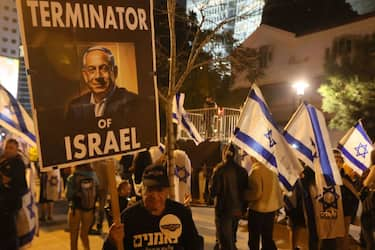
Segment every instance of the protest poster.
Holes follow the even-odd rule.
[[[44,1],[34,0],[18,0],[17,3],[30,92],[32,97],[33,113],[38,143],[40,162],[43,167],[56,166],[69,166],[94,160],[142,150],[159,144],[159,128],[158,105],[155,71],[155,62],[152,1],[142,0],[125,1],[121,0],[48,0]]]

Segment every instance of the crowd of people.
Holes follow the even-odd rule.
[[[70,172],[58,168],[40,172],[40,193],[39,197],[40,213],[39,219],[43,222],[53,220],[53,202],[64,197],[69,201],[68,221],[71,249],[77,249],[79,236],[85,250],[90,249],[89,234],[103,234],[103,224],[106,217],[109,227],[109,234],[103,245],[104,250],[118,249],[121,243],[127,249],[174,249],[197,250],[204,249],[204,239],[199,233],[193,220],[191,209],[190,178],[192,169],[188,155],[182,150],[175,151],[176,165],[175,177],[169,178],[167,173],[165,155],[157,147],[131,156],[123,156],[119,162],[120,166],[117,189],[121,215],[121,224],[114,222],[112,209],[108,194],[108,177],[105,169],[108,164],[115,164],[114,160],[102,160],[75,166]],[[343,185],[338,188],[339,199],[342,203],[343,219],[340,237],[332,237],[321,232],[320,224],[315,207],[316,197],[316,184],[314,171],[306,166],[294,186],[292,192],[287,192],[281,188],[277,174],[248,154],[243,161],[238,160],[239,149],[230,144],[224,147],[222,155],[222,162],[215,166],[209,185],[210,196],[214,200],[215,214],[216,238],[215,250],[235,250],[239,220],[245,218],[248,222],[248,246],[250,250],[272,250],[277,249],[273,236],[275,218],[281,209],[285,210],[290,237],[289,241],[292,250],[300,249],[302,231],[307,232],[309,250],[334,249],[349,250],[349,225],[353,223],[361,206],[361,243],[366,250],[374,250],[375,208],[375,149],[371,153],[371,167],[360,176],[346,165],[339,151],[334,149],[334,155],[343,180]],[[11,250],[19,248],[19,239],[17,235],[17,220],[18,212],[22,206],[22,197],[28,190],[25,175],[27,165],[20,153],[18,142],[14,139],[8,139],[0,158],[0,220],[4,224],[0,228],[0,249]],[[169,196],[171,186],[175,187],[176,198],[172,201]]]
[[[304,165],[304,169],[290,193],[282,189],[276,174],[252,156],[245,157],[246,166],[239,166],[235,161],[236,151],[232,145],[224,150],[222,163],[215,167],[210,190],[212,195],[215,199],[215,218],[217,242],[214,250],[235,250],[238,220],[247,212],[248,228],[248,246],[250,250],[256,250],[260,249],[269,250],[277,249],[273,236],[273,228],[275,221],[275,217],[282,208],[286,212],[287,223],[290,234],[289,242],[292,250],[301,249],[302,231],[307,232],[309,250],[331,250],[335,249],[344,250],[349,249],[349,225],[355,221],[359,205],[363,208],[360,217],[361,225],[361,246],[367,250],[374,250],[375,210],[375,149],[371,153],[371,167],[360,176],[344,163],[340,151],[334,150],[335,159],[343,180],[343,185],[338,187],[337,220],[340,219],[340,209],[342,201],[342,222],[329,226],[328,220],[321,219],[322,215],[317,211],[318,196],[314,170]],[[336,230],[343,233],[332,232]]]

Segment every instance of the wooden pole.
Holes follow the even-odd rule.
[[[111,205],[113,218],[113,222],[118,225],[121,224],[120,208],[119,205],[118,194],[116,185],[115,172],[115,160],[110,160],[112,161],[108,161],[108,165],[106,166],[107,172],[109,190],[111,198]],[[124,250],[123,241],[122,241],[118,243],[116,241],[116,244],[117,250]]]

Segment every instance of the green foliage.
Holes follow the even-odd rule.
[[[237,74],[241,74],[241,73],[245,74],[245,78],[251,83],[255,82],[258,79],[264,75],[262,70],[260,66],[260,53],[258,50],[251,48],[239,46],[232,52],[230,59],[231,64],[233,69]]]
[[[326,50],[326,60],[325,65],[326,79],[318,90],[323,97],[323,111],[331,113],[333,116],[329,124],[331,128],[336,128],[344,131],[353,126],[358,119],[362,119],[366,130],[371,138],[375,138],[375,62],[374,58],[375,46],[375,34],[371,35],[350,37],[340,37],[334,41],[331,48]]]
[[[333,116],[329,124],[332,128],[336,128],[342,130],[346,130],[353,126],[358,119],[362,119],[366,130],[371,138],[375,138],[375,62],[374,58],[375,46],[375,34],[371,35],[350,37],[340,37],[334,41],[331,48],[326,50],[326,60],[325,65],[326,79],[318,90],[323,97],[323,101],[322,105],[323,111],[331,113]]]
[[[358,77],[354,77],[350,79],[346,79],[342,77],[337,77],[333,76],[328,78],[324,84],[322,84],[318,91],[323,97],[322,109],[326,112],[332,113],[333,117],[330,122],[330,126],[344,131],[353,126],[358,119],[362,119],[366,128],[370,138],[374,138],[375,134],[375,81],[360,81]]]

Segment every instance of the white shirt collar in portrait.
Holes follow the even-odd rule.
[[[91,94],[90,103],[95,105],[94,109],[95,113],[95,117],[100,117],[104,115],[104,113],[107,103],[109,99],[114,93],[116,89],[116,85],[114,85],[112,89],[105,98],[98,102],[96,102],[94,97],[92,92]]]

